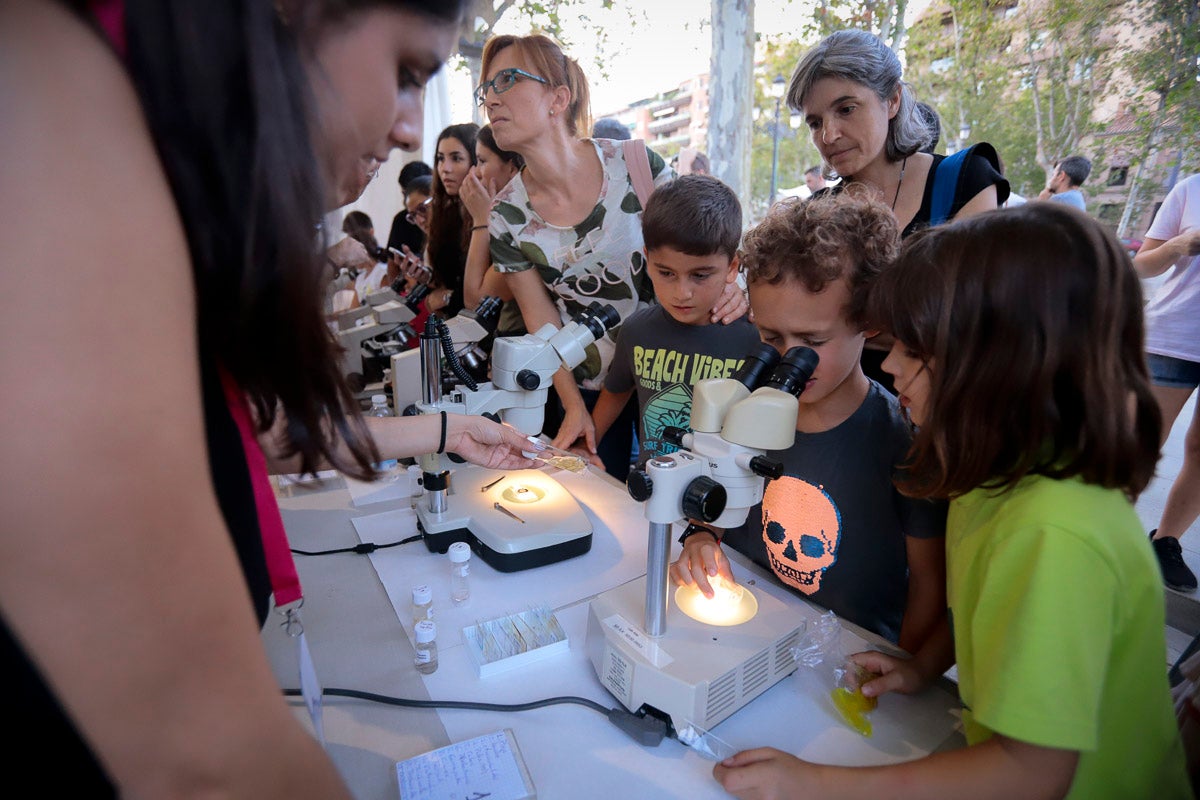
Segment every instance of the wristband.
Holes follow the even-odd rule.
[[[441,418],[440,429],[440,438],[438,448],[436,452],[437,454],[441,454],[445,452],[445,448],[447,435],[447,412],[443,410],[440,413]]]
[[[712,536],[715,542],[719,544],[720,538],[715,532],[709,528],[693,523],[689,523],[678,540],[679,544],[684,544],[688,538],[697,533],[707,533]]]
[[[477,230],[486,230],[489,226],[486,224],[482,224],[480,225],[476,225],[471,228],[472,233]]]

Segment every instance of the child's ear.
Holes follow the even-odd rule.
[[[729,270],[726,276],[726,282],[729,283],[736,281],[739,272],[740,264],[740,258],[738,254],[736,254],[730,259]]]
[[[864,339],[870,339],[875,337],[879,335],[880,331],[877,329],[867,329],[863,331]]]

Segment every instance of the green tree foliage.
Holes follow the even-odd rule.
[[[1135,107],[1150,112],[1139,117],[1145,140],[1157,129],[1157,145],[1166,149],[1193,147],[1200,138],[1200,3],[1195,0],[1151,0],[1133,5],[1127,18],[1141,34],[1145,46],[1130,50],[1120,64],[1130,74],[1134,87],[1131,98]]]
[[[950,149],[985,140],[997,147],[1014,190],[1026,196],[1038,194],[1060,159],[1084,152],[1097,126],[1093,114],[1098,99],[1110,88],[1114,61],[1110,28],[1116,20],[1115,4],[1106,0],[948,0],[912,29],[908,46],[909,79],[919,97],[934,106],[942,116],[944,145]]]
[[[800,38],[816,41],[837,30],[852,29],[869,31],[878,35],[894,49],[898,51],[904,40],[906,31],[904,19],[908,4],[907,0],[815,0],[811,16],[801,22]]]
[[[775,100],[766,93],[769,85],[779,74],[788,81],[801,56],[811,45],[792,40],[773,40],[765,43],[762,62],[756,72],[754,107],[759,113],[752,129],[750,198],[743,198],[747,218],[758,219],[765,213],[770,193],[773,140],[771,128],[774,124]],[[820,155],[811,140],[807,127],[801,125],[797,128],[791,127],[789,110],[785,99],[780,105],[780,126],[782,134],[779,141],[778,166],[778,190],[789,189],[804,183],[803,173],[807,168],[821,163]]]

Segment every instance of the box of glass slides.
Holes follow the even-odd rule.
[[[569,644],[566,634],[552,611],[543,605],[521,612],[477,623],[463,629],[463,635],[478,676],[482,678],[535,662],[556,654],[569,652]]]

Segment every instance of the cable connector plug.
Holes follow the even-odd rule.
[[[646,746],[658,746],[667,735],[667,725],[665,721],[649,715],[639,716],[632,713],[623,708],[613,708],[606,713],[609,721],[641,745]]]

